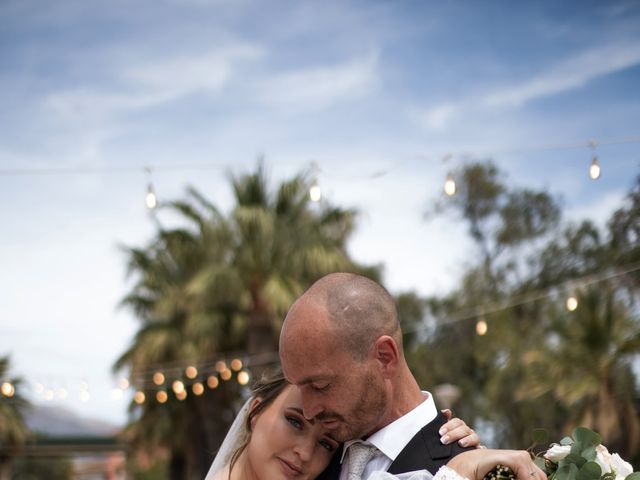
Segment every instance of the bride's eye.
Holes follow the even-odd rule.
[[[286,416],[285,419],[286,417],[287,422],[297,429],[301,429],[302,427],[302,422],[298,419],[294,417],[290,416]]]
[[[319,442],[321,446],[331,453],[334,452],[335,448],[333,444],[325,440],[320,440]]]

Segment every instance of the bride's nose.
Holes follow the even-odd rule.
[[[304,435],[299,438],[294,447],[294,451],[299,457],[302,462],[307,462],[311,460],[315,447],[316,442],[316,438],[312,435]]]

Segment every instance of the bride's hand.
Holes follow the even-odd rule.
[[[452,411],[447,409],[442,411],[448,421],[441,428],[439,432],[442,444],[449,444],[458,441],[459,445],[463,447],[477,447],[480,443],[479,437],[474,430],[467,426],[465,422],[458,418],[452,418]]]
[[[478,449],[464,452],[450,459],[446,466],[456,471],[460,475],[470,480],[482,480],[489,471],[499,464],[511,468],[516,476],[517,480],[547,480],[546,474],[537,466],[533,462],[528,452],[524,451],[491,449]]]

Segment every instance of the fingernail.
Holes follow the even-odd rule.
[[[439,433],[441,436],[447,433],[447,428],[443,427],[441,427],[441,430],[440,428]]]
[[[446,436],[441,437],[441,443],[446,444],[444,445],[448,444],[448,443],[450,439],[448,435],[444,435]]]
[[[467,442],[465,440],[461,440],[458,442],[460,446],[465,447],[467,446]]]

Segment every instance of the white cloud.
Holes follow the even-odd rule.
[[[378,79],[378,53],[372,53],[364,57],[357,58],[345,63],[329,67],[320,67],[304,69],[276,75],[258,86],[260,100],[269,105],[311,108],[321,108],[347,98],[359,97],[368,94],[376,87]]]
[[[265,54],[264,50],[254,45],[242,44],[235,44],[199,55],[178,57],[156,62],[150,62],[143,65],[125,68],[120,79],[120,87],[115,86],[109,90],[86,87],[54,93],[46,98],[45,106],[60,114],[67,116],[86,115],[90,114],[93,118],[120,111],[132,110],[149,107],[177,99],[196,92],[217,93],[229,84],[240,62],[262,58]]]
[[[465,99],[458,102],[444,103],[433,108],[413,109],[409,114],[422,127],[431,131],[442,131],[448,129],[460,115],[500,108],[514,108],[521,107],[533,100],[547,97],[584,86],[594,79],[640,64],[640,43],[616,43],[588,50],[534,76],[531,80],[518,84],[500,87],[480,96],[477,100]]]
[[[609,45],[584,52],[576,57],[572,58],[548,71],[540,74],[530,81],[523,84],[500,89],[484,97],[481,104],[488,107],[515,107],[520,106],[531,100],[545,97],[583,86],[593,79],[636,65],[640,63],[640,43]]]

